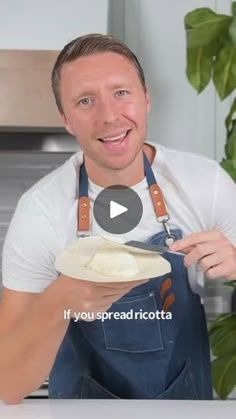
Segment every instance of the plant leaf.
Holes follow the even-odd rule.
[[[229,160],[223,159],[220,163],[221,167],[229,174],[234,181],[235,183],[236,181],[236,165],[233,160]]]
[[[208,332],[210,336],[216,327],[218,328],[222,327],[222,323],[224,326],[224,320],[232,317],[232,314],[230,313],[223,313],[219,315],[210,323]]]
[[[215,347],[217,347],[217,346],[225,336],[229,330],[234,330],[235,326],[225,327],[226,328],[219,326],[221,325],[216,325],[209,335],[210,342],[213,354],[216,356],[215,351]]]
[[[209,329],[209,336],[213,352],[215,351],[215,348],[226,335],[232,330],[236,330],[236,315],[231,313],[227,316],[217,317],[217,318],[211,325]]]
[[[233,120],[233,125],[226,143],[225,146],[225,152],[227,159],[232,160],[233,160],[233,162],[236,166],[236,120]]]
[[[213,60],[219,51],[222,46],[222,42],[223,44],[225,42],[225,38],[221,37],[223,38],[217,39],[217,38],[215,39],[206,46],[204,48],[207,56]]]
[[[214,346],[214,349],[213,354],[217,357],[221,357],[225,355],[229,354],[233,355],[236,354],[236,323],[234,329],[229,330],[225,332],[224,336],[220,339],[218,341]]]
[[[213,64],[212,59],[208,56],[203,48],[187,48],[187,68],[186,72],[188,79],[192,86],[196,89],[198,93],[201,93],[208,84],[211,78],[213,68]]]
[[[186,15],[184,20],[186,32],[187,42],[187,47],[194,48],[199,47],[203,47],[207,45],[217,38],[225,35],[228,31],[228,29],[233,19],[231,16],[216,14],[212,9],[208,8],[197,8],[192,11]]]
[[[236,354],[232,356],[228,355],[217,359],[212,362],[212,370],[213,384],[215,389],[217,393],[222,399],[226,399],[228,395],[229,395],[236,385]]]
[[[235,16],[232,22],[229,27],[229,34],[233,44],[236,45],[236,16]]]
[[[236,111],[236,98],[235,98],[231,107],[228,115],[227,116],[225,120],[225,124],[227,131],[228,136],[229,134],[229,133],[232,128],[232,123],[234,114]]]
[[[231,287],[236,288],[236,280],[229,280],[231,281],[224,282],[224,285],[230,286]]]
[[[222,100],[229,96],[236,87],[236,46],[229,42],[227,42],[217,55],[214,65],[213,78],[214,83],[220,98]]]
[[[231,7],[233,17],[236,17],[236,1],[233,1]]]
[[[187,28],[196,28],[200,27],[204,24],[210,25],[213,23],[220,22],[223,20],[233,19],[230,16],[226,15],[218,14],[211,9],[207,7],[200,7],[202,8],[197,8],[186,14],[184,21],[186,29]]]

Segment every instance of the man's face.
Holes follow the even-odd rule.
[[[108,52],[81,57],[69,63],[64,64],[61,71],[61,99],[64,112],[63,116],[66,129],[72,134],[76,136],[87,158],[92,159],[94,163],[109,169],[121,169],[129,166],[140,151],[146,138],[147,126],[147,115],[149,108],[149,97],[142,85],[134,65],[124,57],[116,53]]]

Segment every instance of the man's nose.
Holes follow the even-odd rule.
[[[99,114],[100,122],[102,122],[106,124],[113,122],[118,119],[119,119],[118,114],[118,108],[115,103],[114,99],[105,99],[107,100],[102,100],[99,104]]]

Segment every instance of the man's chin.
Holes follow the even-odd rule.
[[[104,162],[104,165],[107,169],[116,171],[128,169],[130,167],[137,157],[139,153],[140,152],[135,152],[137,153],[128,154],[121,156],[116,156],[116,157],[109,160],[106,160],[106,162]]]

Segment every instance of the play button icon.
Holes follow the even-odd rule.
[[[120,185],[113,185],[104,189],[100,192],[95,200],[93,210],[94,216],[97,223],[104,231],[114,234],[124,234],[134,229],[140,221],[142,217],[143,209],[142,202],[137,193],[133,189]]]
[[[128,211],[128,208],[124,207],[124,206],[117,203],[113,201],[111,201],[110,204],[110,217],[111,219],[116,217],[122,214],[127,211]]]

